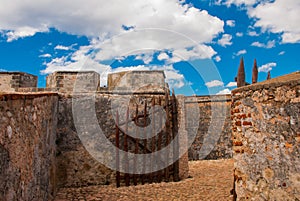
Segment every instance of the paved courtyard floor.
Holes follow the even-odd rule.
[[[92,201],[96,200],[111,201],[120,201],[151,200],[155,201],[186,200],[205,201],[209,200],[216,201],[227,201],[233,198],[230,192],[233,186],[233,159],[228,160],[194,161],[189,162],[189,174],[191,178],[179,182],[159,183],[117,188],[113,185],[107,186],[94,186],[79,188],[64,188],[60,189],[55,200],[56,201]]]

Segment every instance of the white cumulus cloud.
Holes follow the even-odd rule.
[[[27,26],[19,26],[21,27],[16,27],[16,29],[9,31],[6,34],[7,38],[7,42],[9,42],[19,39],[17,38],[22,38],[31,36],[35,35],[35,33],[39,32],[43,32],[48,31],[48,29],[44,27],[42,27],[39,29]],[[0,4],[1,6],[1,2]],[[1,7],[0,9],[1,11]],[[1,13],[0,15],[1,17]],[[1,30],[1,26],[0,28]]]
[[[233,4],[237,6],[250,6],[255,4],[260,0],[222,0],[222,3],[228,6],[231,6]]]
[[[231,27],[235,27],[235,21],[233,20],[227,20],[226,23],[227,26]]]
[[[209,88],[223,86],[224,84],[222,81],[218,80],[213,80],[204,84]]]
[[[258,71],[261,72],[268,72],[272,70],[273,68],[277,66],[277,64],[273,62],[269,63],[263,65],[258,68]]]
[[[223,34],[222,38],[218,40],[218,44],[224,47],[232,44],[232,40],[231,42],[232,38],[233,37],[229,34]]]
[[[241,50],[234,54],[237,56],[242,55],[247,53],[248,52],[244,49],[242,50]]]
[[[243,33],[241,32],[237,32],[236,35],[238,37],[242,37],[243,35]]]
[[[224,32],[224,21],[215,16],[210,15],[208,11],[196,8],[189,4],[185,4],[184,1],[172,0],[142,0],[123,1],[113,0],[109,1],[101,0],[67,0],[54,2],[50,0],[42,1],[0,0],[0,29],[7,36],[7,40],[10,41],[23,37],[33,36],[36,32],[47,32],[50,28],[54,28],[61,32],[88,37],[90,41],[89,45],[83,46],[76,50],[72,47],[56,46],[56,50],[68,50],[73,51],[66,55],[56,58],[45,64],[45,69],[40,72],[46,74],[58,70],[79,70],[82,66],[86,66],[90,70],[95,70],[102,73],[111,67],[104,65],[104,61],[117,59],[132,55],[142,59],[145,64],[151,63],[153,56],[149,51],[169,52],[169,58],[166,58],[168,64],[174,63],[183,60],[209,59],[218,53],[209,45],[219,34]],[[180,80],[173,85],[179,87],[182,85],[180,76],[173,76]],[[87,55],[95,50],[98,50],[92,58]],[[169,71],[169,75],[174,74],[174,71]],[[160,58],[167,57],[162,54]]]
[[[51,54],[47,53],[45,54],[39,55],[39,57],[46,58],[50,58],[51,56]]]
[[[237,85],[237,83],[235,82],[230,82],[225,86],[228,87],[236,87]]]
[[[218,92],[217,95],[220,95],[231,94],[231,93],[230,89],[226,88],[225,89]]]
[[[276,0],[272,1],[261,3],[255,7],[248,8],[248,15],[253,18],[257,19],[255,23],[255,27],[261,27],[265,31],[269,31],[275,33],[281,34],[282,39],[282,43],[300,43],[300,28],[299,24],[300,18],[299,12],[300,8],[300,0]]]
[[[189,37],[198,42],[209,42],[219,33],[223,31],[224,22],[218,18],[211,15],[205,10],[201,10],[189,5],[180,3],[176,0],[142,0],[123,1],[113,0],[109,1],[101,0],[78,0],[74,1],[70,0],[60,1],[54,2],[50,0],[44,1],[1,0],[0,5],[0,30],[11,30],[12,35],[10,39],[15,39],[18,37],[32,36],[34,33],[47,31],[50,27],[54,27],[60,31],[78,35],[84,35],[90,37],[99,37],[103,39],[125,32],[124,26],[131,27],[135,29],[151,28],[164,29],[181,33]],[[24,30],[26,26],[26,33],[21,33],[20,30]]]
[[[221,57],[218,55],[214,57],[214,58],[216,62],[220,62],[221,61]]]
[[[148,63],[152,62],[153,58],[153,51],[148,51],[150,52],[144,53],[137,55],[135,59],[140,60],[144,60],[142,61],[146,64],[150,64]]]
[[[248,34],[250,36],[259,36],[259,34],[255,31],[249,31]]]
[[[158,60],[165,60],[169,59],[168,53],[167,55],[165,52],[161,52],[157,57]]]
[[[65,46],[61,45],[58,45],[53,49],[58,50],[63,50],[67,51],[70,50],[70,47]]]
[[[252,43],[251,46],[253,46],[265,48],[269,49],[275,47],[275,40],[271,40],[273,41],[268,41],[267,44],[261,43],[257,41]]]

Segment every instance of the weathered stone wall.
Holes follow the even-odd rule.
[[[51,93],[23,94],[10,93],[10,94],[0,94],[0,200],[20,200],[24,201],[31,200],[50,200],[54,197],[56,189],[56,179],[55,148],[57,116],[58,95]]]
[[[178,95],[177,97],[176,95],[177,102],[178,122],[178,133],[180,145],[179,150],[180,148],[180,153],[184,153],[179,161],[179,167],[180,171],[179,174],[179,178],[182,179],[188,178],[189,174],[189,167],[188,163],[189,159],[188,155],[189,143],[187,128],[186,115],[185,117],[186,111],[185,97],[182,95]]]
[[[231,132],[230,128],[231,122],[230,115],[231,99],[230,95],[218,95],[216,96],[201,96],[185,97],[186,113],[185,117],[187,125],[188,136],[194,136],[195,131],[197,133],[194,138],[188,140],[194,140],[188,152],[189,156],[189,160],[211,159],[232,158],[232,149]]]
[[[20,88],[35,87],[37,87],[37,76],[35,76],[30,74],[19,72],[0,72],[0,91],[15,91]]]
[[[83,114],[80,116],[79,125],[74,125],[74,117],[72,113],[72,101],[77,101],[75,96],[64,96],[62,95],[59,101],[58,127],[57,132],[57,142],[58,180],[59,187],[81,186],[94,185],[102,185],[115,183],[115,171],[106,167],[92,157],[83,145],[76,129],[81,127],[81,126],[90,128],[96,126],[90,121],[83,123],[85,121],[91,118],[91,116]],[[149,111],[153,98],[155,98],[156,105],[161,99],[161,104],[164,104],[165,94],[157,95],[146,94],[130,95],[116,95],[96,93],[95,96],[95,110],[94,112],[97,118],[97,123],[105,136],[115,147],[115,135],[116,131],[115,124],[115,116],[112,112],[115,106],[126,106],[122,110],[123,112],[120,118],[120,122],[124,122],[124,115],[126,111],[127,104],[129,104],[130,112],[130,118],[135,117],[135,107],[138,103],[139,116],[143,114],[144,107],[144,103],[147,102],[148,110]],[[181,160],[179,173],[182,180],[188,177],[188,172],[187,155],[184,155]],[[116,156],[111,153],[103,153],[99,149],[99,154],[103,156],[105,160],[114,161]],[[134,153],[135,149],[135,141],[129,138],[128,141],[129,152]],[[88,144],[94,147],[98,139],[91,139]],[[151,137],[146,146],[151,150],[153,141]],[[162,134],[162,143],[164,144],[166,140],[165,134]],[[100,148],[106,145],[103,143],[96,145]],[[89,110],[90,105],[86,105],[86,110]],[[118,104],[114,105],[113,101],[117,100]],[[140,139],[140,146],[143,146],[142,142]],[[131,100],[127,103],[125,100]],[[123,144],[122,139],[120,144]]]
[[[234,178],[235,176],[235,192],[238,200],[300,200],[300,125],[300,72],[280,77],[264,82],[236,89],[232,93],[232,114],[233,148],[233,155],[235,163]]]
[[[126,72],[113,73],[108,75],[108,90],[112,91],[120,91],[127,92],[125,91],[132,92],[145,91],[145,88],[148,92],[152,87],[152,91],[162,92],[163,94],[165,87],[165,76],[163,71],[124,71]]]
[[[59,103],[58,128],[57,129],[57,150],[58,186],[61,187],[80,186],[109,184],[113,182],[113,171],[101,164],[91,156],[82,144],[75,128],[72,110],[72,97],[61,96]],[[99,96],[96,102],[97,110],[101,120],[100,122],[102,126],[103,131],[108,131],[114,128],[114,122],[112,122],[112,116],[106,108],[109,106],[108,97],[104,96],[103,95],[102,100]],[[113,132],[109,133],[108,134],[113,136]]]
[[[51,88],[55,91],[57,91],[65,93],[82,92],[97,91],[100,85],[100,75],[97,73],[93,71],[84,71],[80,72],[74,71],[76,72],[70,71],[59,71],[51,74],[47,76],[46,86],[47,88]]]

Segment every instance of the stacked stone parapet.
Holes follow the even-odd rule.
[[[108,81],[107,86],[100,86],[100,76],[97,72],[91,71],[57,71],[47,76],[47,81],[46,88],[50,89],[53,91],[70,94],[71,93],[80,93],[93,92],[107,94],[143,94],[147,93],[158,94],[164,94],[166,89],[168,86],[165,82],[165,76],[163,71],[127,71],[115,73],[108,74]]]
[[[126,71],[117,73],[113,73],[108,75],[108,89],[109,91],[118,92],[128,92],[132,93],[132,92],[136,93],[143,92],[149,92],[164,93],[166,88],[165,77],[164,71],[155,70],[153,71]]]
[[[20,89],[29,88],[36,88],[37,86],[37,76],[26,73],[20,72],[0,72],[0,91],[14,92]]]
[[[57,71],[47,76],[46,87],[50,88],[54,91],[56,91],[64,93],[81,93],[94,91],[98,91],[100,86],[100,75],[97,73],[93,71]]]

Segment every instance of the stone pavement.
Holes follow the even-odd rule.
[[[100,200],[115,201],[148,200],[169,200],[193,200],[197,201],[202,200],[223,201],[232,200],[233,198],[230,192],[233,186],[233,159],[228,160],[194,161],[189,162],[190,178],[179,182],[159,183],[117,188],[113,185],[107,186],[94,186],[78,188],[64,188],[60,189],[56,197],[55,201],[96,201]]]

